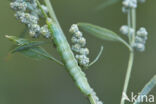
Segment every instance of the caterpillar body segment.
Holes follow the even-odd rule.
[[[67,40],[59,26],[56,25],[58,24],[52,23],[48,23],[49,30],[51,30],[52,35],[54,42],[56,45],[58,51],[61,56],[63,62],[68,72],[69,72],[76,84],[85,95],[87,96],[91,95],[93,91],[91,87],[89,85],[84,72],[83,73],[80,67],[79,67],[77,62],[71,49],[69,44],[68,44]]]

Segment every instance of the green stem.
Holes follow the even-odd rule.
[[[125,80],[123,89],[122,96],[120,104],[125,104],[125,99],[123,99],[125,94],[127,95],[127,92],[130,79],[131,75],[132,68],[134,59],[134,52],[132,47],[132,50],[130,52],[128,66]],[[132,37],[130,33],[129,36],[129,37],[131,48],[132,46],[135,42],[135,38],[136,24],[136,10],[134,7],[133,9],[130,9],[129,13],[128,11],[128,24],[129,28],[133,28],[134,30],[134,34],[133,32]]]
[[[131,9],[132,22],[132,27],[134,30],[134,32],[132,36],[132,40],[131,45],[134,44],[135,40],[135,36],[136,28],[136,9],[132,8],[134,9]]]
[[[129,56],[129,60],[128,65],[126,76],[124,86],[122,94],[122,96],[120,104],[125,104],[125,99],[122,98],[124,98],[124,94],[127,94],[127,91],[128,87],[131,74],[133,63],[134,58],[134,54],[133,51],[131,51]]]
[[[128,13],[127,18],[128,27],[131,28],[131,14],[129,9]],[[131,44],[132,38],[131,33],[130,35],[130,30],[128,33],[129,41],[130,45]]]

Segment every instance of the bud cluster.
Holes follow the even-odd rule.
[[[71,40],[73,44],[72,46],[72,50],[76,53],[76,56],[75,56],[80,66],[85,67],[87,67],[88,66],[90,61],[89,62],[89,58],[86,56],[90,53],[89,52],[88,48],[85,48],[86,44],[86,40],[83,36],[82,32],[80,32],[78,26],[75,24],[73,24],[70,29],[69,31],[72,35],[72,39]]]
[[[148,33],[144,27],[141,27],[137,32],[137,34],[135,38],[135,42],[133,46],[135,49],[141,52],[143,52],[145,49],[145,44],[148,37],[147,38],[148,34]]]
[[[145,3],[147,1],[145,0],[123,0],[122,5],[123,3],[123,5],[122,9],[123,13],[127,13],[130,9],[137,8],[137,4],[140,3]]]
[[[40,33],[41,34],[47,38],[51,37],[50,36],[50,33],[47,26],[45,25],[41,27],[38,22],[39,22],[39,18],[41,15],[42,14],[40,10],[38,9],[37,4],[35,0],[12,0],[14,1],[10,3],[11,8],[15,10],[16,11],[15,16],[19,21],[20,19],[20,22],[26,24],[29,30],[29,32],[30,36],[35,38],[39,37]],[[43,5],[41,6],[46,13],[48,12],[48,10],[46,6]]]
[[[123,3],[122,1],[123,6],[122,11],[125,13],[127,13],[129,9],[136,8],[137,8],[137,0],[123,0]]]
[[[134,46],[132,47],[139,51],[142,52],[145,50],[145,44],[147,39],[148,33],[144,27],[141,27],[136,33],[135,39],[135,43],[131,45]],[[132,36],[134,32],[134,29],[127,26],[128,25],[123,25],[122,27],[121,25],[120,31],[121,33],[129,37],[133,37]]]

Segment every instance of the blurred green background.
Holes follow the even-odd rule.
[[[71,79],[65,70],[60,66],[48,60],[38,61],[28,58],[18,53],[8,57],[8,52],[13,43],[4,38],[4,35],[18,35],[24,30],[24,25],[20,24],[14,17],[14,12],[10,9],[8,0],[0,0],[0,66],[0,104],[89,104],[89,103],[80,92]],[[102,101],[106,104],[119,104],[122,89],[127,66],[128,56],[128,51],[126,47],[119,43],[113,43],[105,41],[102,41],[86,34],[85,34],[90,52],[90,58],[93,59],[97,54],[99,50],[101,45],[104,45],[104,51],[102,56],[98,62],[93,66],[89,68],[89,70],[85,71],[91,85],[95,90]],[[99,11],[96,11],[96,8],[105,0],[52,0],[54,8],[64,31],[69,41],[71,36],[68,32],[69,27],[74,23],[81,22],[87,22],[95,24],[111,29],[119,34],[119,29],[121,25],[126,24],[126,16],[121,11],[121,3],[117,3],[117,4]],[[147,48],[145,52],[135,54],[135,61],[132,73],[128,95],[130,92],[134,92],[137,94],[156,72],[156,30],[156,0],[147,0],[146,4],[141,4],[137,10],[137,28],[143,26],[147,28],[149,33],[149,38],[147,44]],[[56,57],[58,56],[56,51],[50,44],[45,46],[45,47],[50,53]],[[150,93],[156,95],[156,88]],[[123,36],[123,38],[127,38]]]

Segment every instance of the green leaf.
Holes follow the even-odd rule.
[[[98,6],[97,9],[98,10],[103,9],[107,7],[115,4],[121,1],[122,0],[107,0],[105,1]]]
[[[102,27],[87,23],[78,23],[78,26],[85,31],[96,37],[100,39],[111,41],[117,41],[123,43],[125,45],[131,50],[131,48],[129,44],[114,32],[108,29]]]
[[[26,35],[28,31],[28,28],[26,26],[21,33],[20,32],[19,36],[16,37],[23,38],[26,36]],[[15,48],[16,46],[17,45],[12,45],[10,49],[11,50]]]
[[[50,53],[46,53],[48,52],[43,49],[44,48],[38,47],[35,47],[27,49],[19,51],[17,51],[25,55],[26,56],[37,59],[46,59],[46,58],[50,59],[52,57],[48,54]]]
[[[17,36],[10,36],[6,35],[5,37],[14,42],[18,45],[30,44],[29,43],[30,41],[26,39],[15,37]]]
[[[140,93],[139,97],[140,96],[147,95],[156,85],[156,74],[145,86]],[[139,98],[132,104],[140,104],[139,99]]]
[[[34,47],[39,46],[43,44],[45,44],[45,42],[41,41],[33,41],[26,44],[22,45],[21,45],[12,50],[12,53],[20,51]]]
[[[26,49],[19,51],[21,53],[25,55],[26,56],[31,57],[29,58],[40,59],[48,59],[54,61],[59,64],[61,65],[65,65],[63,63],[56,59],[52,56],[45,50],[42,48],[38,46],[39,47],[34,47]]]
[[[60,65],[64,65],[63,63],[56,59],[47,52],[47,51],[40,47],[40,45],[44,44],[46,42],[38,41],[30,41],[26,39],[15,37],[17,36],[8,36],[7,34],[6,38],[8,38],[10,40],[14,41],[18,46],[12,50],[12,53],[19,52],[25,55],[26,56],[31,57],[29,58],[40,59],[48,59],[56,62],[57,63],[62,64]]]
[[[97,37],[101,39],[112,41],[121,41],[121,38],[114,32],[105,28],[103,28],[99,26],[94,25],[86,23],[79,23],[78,26],[85,31],[96,37]]]

